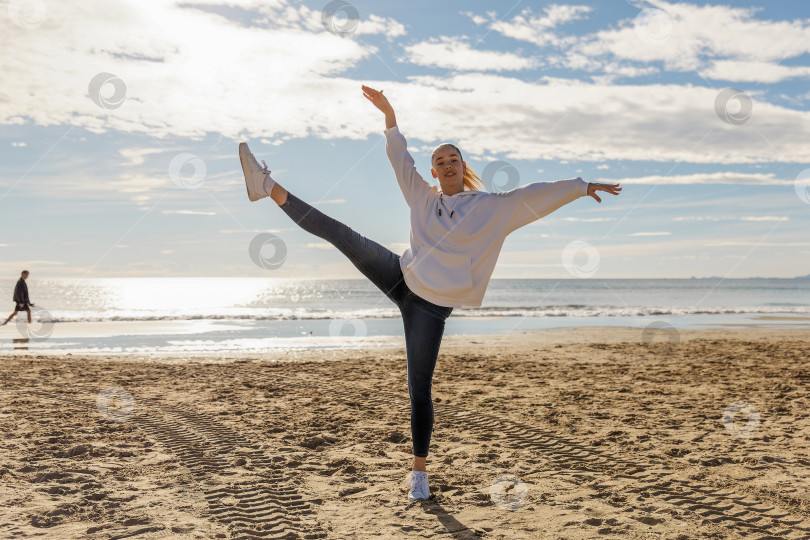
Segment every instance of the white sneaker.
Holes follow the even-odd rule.
[[[413,501],[421,499],[429,499],[429,486],[427,473],[423,471],[412,471],[409,479],[407,485],[409,487],[408,500]]]
[[[263,167],[259,165],[253,154],[249,150],[247,143],[243,142],[239,144],[239,156],[245,178],[248,196],[251,201],[255,201],[268,196],[272,187],[276,183],[270,177],[270,173],[267,169],[266,163],[262,160]]]

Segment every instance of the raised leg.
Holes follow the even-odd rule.
[[[399,305],[407,290],[399,263],[399,255],[395,254],[383,246],[359,234],[349,227],[314,208],[291,193],[285,192],[286,198],[279,207],[295,222],[305,230],[331,243],[343,253],[353,263],[355,267],[396,304]]]

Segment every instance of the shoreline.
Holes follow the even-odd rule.
[[[184,355],[193,357],[290,353],[294,351],[356,349],[360,348],[379,349],[405,346],[400,318],[362,320],[353,328],[332,327],[332,319],[313,321],[254,321],[232,320],[146,321],[129,322],[124,321],[57,323],[52,328],[33,327],[30,339],[12,323],[0,329],[0,354],[91,355]],[[711,316],[699,325],[688,326],[684,319],[580,319],[544,318],[538,327],[534,318],[448,318],[443,344],[474,340],[485,343],[504,341],[505,337],[532,334],[544,336],[582,335],[586,339],[594,339],[588,336],[620,336],[627,341],[684,339],[701,332],[716,332],[718,336],[731,335],[756,335],[773,331],[783,332],[786,337],[810,331],[810,317],[775,315],[740,316],[733,324],[720,316]],[[343,325],[352,326],[350,322],[342,321]]]

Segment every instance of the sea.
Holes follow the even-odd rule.
[[[31,299],[35,304],[32,324],[26,323],[24,314],[0,329],[0,351],[32,350],[53,353],[146,353],[153,352],[188,353],[259,352],[299,349],[323,349],[383,345],[404,335],[399,309],[365,278],[336,280],[216,277],[65,279],[31,279],[27,280]],[[727,279],[721,277],[680,279],[491,279],[481,308],[455,308],[446,322],[445,335],[524,333],[563,327],[602,326],[679,329],[769,327],[810,329],[810,278],[783,279],[771,278]],[[12,293],[16,279],[0,280],[0,291],[7,291],[8,300],[3,320],[13,311]]]

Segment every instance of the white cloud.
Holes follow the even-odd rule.
[[[581,5],[574,6],[553,4],[544,8],[545,16],[534,15],[530,8],[525,9],[510,21],[495,20],[490,26],[491,29],[497,31],[506,36],[515,39],[530,42],[540,46],[553,45],[557,46],[573,42],[574,38],[562,38],[553,31],[558,25],[583,18],[592,11],[592,7]]]
[[[638,184],[662,184],[666,185],[683,184],[718,184],[749,185],[793,185],[795,180],[777,179],[774,173],[748,173],[726,172],[717,172],[715,173],[698,173],[686,175],[654,175],[642,177],[612,178],[599,178],[594,182],[607,183]]]
[[[395,100],[400,128],[407,138],[427,141],[456,140],[463,152],[472,155],[499,153],[510,159],[530,159],[603,161],[607,160],[672,161],[692,163],[731,163],[806,162],[807,156],[805,142],[810,134],[810,112],[794,110],[768,103],[756,95],[755,113],[742,126],[724,123],[713,110],[718,90],[696,86],[664,85],[611,85],[547,78],[540,83],[495,75],[470,73],[447,77],[413,76],[410,83],[387,83],[388,98]],[[709,176],[708,184],[737,181]],[[472,114],[474,123],[467,120]]]
[[[161,212],[165,215],[173,214],[184,215],[196,215],[213,216],[218,214],[216,212],[204,211],[182,210],[165,210]]]
[[[675,216],[672,221],[789,221],[789,216]]]
[[[27,143],[23,141],[15,141],[11,143],[12,147],[23,147],[27,146]]]
[[[745,221],[789,221],[789,216],[745,216],[740,218],[740,220]]]
[[[384,18],[371,14],[368,19],[360,23],[355,33],[359,35],[384,35],[390,42],[394,38],[406,35],[405,26],[393,20]]]
[[[213,131],[230,138],[252,137],[277,142],[302,137],[362,139],[379,135],[380,114],[361,96],[360,82],[338,75],[372,55],[376,48],[327,33],[320,24],[320,13],[279,0],[270,2],[206,0],[205,5],[243,6],[255,19],[235,20],[185,4],[125,1],[109,4],[94,0],[79,5],[49,4],[48,19],[40,28],[24,31],[0,16],[0,38],[14,45],[14,54],[0,55],[0,68],[9,83],[0,87],[0,123],[13,124],[29,119],[38,125],[70,124],[96,131],[144,132],[155,136],[198,137]],[[496,155],[509,158],[565,161],[643,160],[700,163],[806,162],[806,141],[810,132],[810,112],[788,109],[755,94],[754,115],[743,125],[724,124],[713,111],[717,89],[686,85],[617,85],[548,78],[536,82],[493,74],[467,73],[446,77],[414,76],[405,81],[361,81],[384,89],[397,110],[400,125],[414,147],[455,139],[468,155]],[[127,98],[119,108],[105,110],[94,104],[87,95],[89,80],[99,72],[116,73],[127,85]],[[548,29],[588,14],[585,6],[550,6],[540,18],[524,10],[520,20],[531,28]],[[101,187],[137,195],[170,181],[168,175],[130,175]],[[139,164],[152,150],[126,149],[121,152],[132,164]],[[703,175],[705,183],[733,183],[739,180]],[[785,182],[763,178],[748,183],[780,184]],[[618,63],[610,70],[645,69]]]
[[[709,241],[704,244],[706,246],[742,246],[765,247],[803,247],[810,246],[810,242],[765,242],[753,241],[725,240],[723,241]]]
[[[7,52],[0,57],[0,68],[9,83],[0,86],[0,124],[21,123],[29,119],[39,125],[72,124],[98,133],[111,129],[127,132],[144,131],[157,137],[168,135],[199,137],[210,131],[233,137],[262,118],[272,118],[274,125],[294,127],[285,134],[287,138],[319,133],[326,125],[333,135],[359,138],[367,133],[357,131],[357,124],[341,129],[334,118],[355,116],[348,98],[360,96],[359,82],[330,78],[375,53],[376,47],[327,32],[321,24],[320,13],[279,0],[272,2],[206,2],[210,5],[240,5],[260,21],[235,20],[180,2],[122,0],[114,3],[92,0],[80,3],[48,3],[48,18],[38,29],[26,30],[15,26],[9,17],[0,17],[0,39]],[[120,107],[104,109],[90,100],[88,86],[95,75],[104,72],[115,74],[126,86],[126,97]],[[364,32],[391,28],[375,18]],[[377,117],[357,98],[354,106],[370,117]],[[114,86],[108,83],[100,91],[109,98]],[[268,137],[278,131],[264,130]]]
[[[289,0],[199,0],[191,4],[196,6],[231,7],[238,7],[249,11],[253,15],[249,26],[276,29],[298,30],[303,29],[313,32],[322,32],[330,22],[335,24],[331,26],[338,31],[351,26],[348,16],[350,12],[342,9],[336,12],[332,19],[323,20],[324,11],[311,9],[304,5],[292,5]],[[351,34],[363,35],[378,34],[391,38],[405,35],[405,26],[396,21],[371,14],[364,18],[366,14],[358,12],[359,19],[357,27],[351,30]]]
[[[806,104],[803,102],[810,100],[810,92],[805,94],[795,95],[790,95],[783,93],[778,93],[778,98],[799,107],[802,107]]]
[[[120,175],[120,180],[101,185],[97,188],[101,190],[113,191],[125,194],[135,194],[148,193],[157,188],[163,188],[172,185],[168,172],[163,176],[155,176],[139,173],[135,174],[125,173]],[[150,198],[145,196],[143,200],[147,200]]]
[[[236,234],[245,235],[249,234],[253,235],[261,233],[279,233],[293,230],[297,230],[297,228],[272,228],[270,229],[226,229],[218,231],[219,234]]]
[[[638,67],[630,65],[613,62],[609,62],[600,66],[603,75],[591,77],[596,83],[608,84],[619,78],[624,77],[631,78],[655,74],[659,71],[658,68],[652,66],[644,67]]]
[[[0,268],[14,268],[19,267],[27,269],[32,272],[34,272],[33,268],[37,266],[61,266],[67,264],[67,263],[63,261],[41,260],[27,260],[23,261],[3,261],[0,264]]]
[[[578,222],[601,222],[614,221],[616,218],[606,217],[585,218],[577,217],[567,217],[562,219],[565,221]]]
[[[788,79],[795,78],[810,77],[810,66],[787,66],[771,62],[757,62],[730,60],[717,61],[699,70],[700,74],[706,78],[731,81],[752,82],[774,83]]]
[[[124,148],[119,149],[119,153],[127,160],[126,165],[132,166],[136,166],[144,164],[146,157],[150,155],[164,153],[166,150],[162,148]]]
[[[513,71],[531,69],[539,65],[539,61],[535,58],[528,58],[509,52],[483,50],[473,49],[464,37],[444,37],[434,38],[406,47],[407,60],[413,64],[463,71]]]
[[[648,0],[647,5],[663,11],[671,24],[671,32],[660,39],[647,43],[639,35],[645,28],[637,28],[635,17],[621,21],[617,28],[599,31],[582,37],[561,37],[549,31],[537,20],[523,13],[511,21],[492,24],[491,28],[509,37],[543,46],[552,46],[564,49],[563,55],[550,57],[550,62],[573,69],[600,71],[611,77],[636,77],[650,74],[645,68],[625,66],[622,62],[636,62],[642,64],[661,62],[668,71],[696,71],[705,77],[721,80],[772,82],[810,75],[806,66],[778,66],[778,62],[810,53],[810,20],[777,21],[756,19],[757,8],[743,8],[720,5],[697,5],[681,2],[671,3],[660,0]]]
[[[673,218],[673,221],[724,221],[735,220],[740,219],[736,216],[678,216]]]
[[[485,17],[471,12],[462,12],[462,14],[467,16],[471,19],[473,23],[477,25],[481,25],[485,23],[489,20]]]
[[[313,200],[313,204],[343,204],[347,202],[347,199],[326,199],[322,200]]]
[[[628,235],[633,237],[638,236],[668,236],[672,234],[669,232],[635,232],[637,233],[632,233]]]

